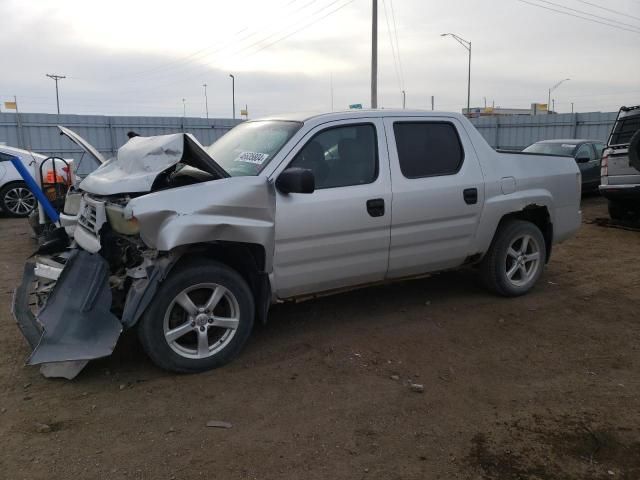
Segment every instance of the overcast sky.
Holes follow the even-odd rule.
[[[353,103],[370,104],[371,0],[182,0],[178,1],[144,0],[0,0],[2,71],[0,78],[0,100],[8,101],[16,94],[21,111],[56,113],[54,81],[44,76],[46,72],[67,75],[60,83],[61,113],[145,115],[183,115],[183,97],[187,116],[205,116],[204,83],[208,85],[209,117],[231,117],[231,72],[236,76],[236,108],[248,104],[250,117],[290,111],[327,111],[332,109],[331,83],[333,87],[333,109],[340,110]],[[640,0],[525,0],[530,3],[603,22],[597,23],[537,7],[520,0],[379,0],[379,107],[400,107],[403,87],[409,108],[430,108],[430,97],[435,96],[436,109],[459,111],[466,103],[467,51],[453,39],[439,37],[442,32],[454,32],[473,43],[471,106],[492,105],[507,107],[528,107],[531,102],[547,102],[547,89],[563,78],[572,78],[553,93],[558,111],[569,112],[573,101],[577,111],[615,111],[623,104],[640,104]],[[390,41],[397,41],[399,60],[395,62]]]

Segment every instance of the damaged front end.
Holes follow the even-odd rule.
[[[110,311],[112,296],[109,284],[109,271],[107,263],[101,256],[75,249],[58,256],[26,264],[22,283],[15,292],[13,307],[13,312],[20,328],[33,350],[26,363],[30,365],[42,365],[41,372],[48,377],[74,378],[90,360],[110,355],[122,331],[122,325],[118,318]]]
[[[80,184],[81,196],[77,214],[67,219],[67,228],[73,222],[71,245],[56,253],[38,254],[25,265],[23,280],[14,295],[12,310],[21,331],[33,350],[27,360],[27,365],[41,365],[41,373],[47,377],[74,378],[90,360],[110,356],[122,331],[134,325],[148,305],[175,258],[171,251],[160,252],[140,239],[138,219],[124,216],[125,207],[133,198],[142,198],[149,193],[228,177],[220,167],[212,166],[213,161],[189,134],[163,136],[133,139],[120,149],[117,157],[105,163]]]
[[[48,377],[74,378],[90,360],[110,356],[122,331],[135,326],[153,300],[163,281],[183,255],[207,252],[221,244],[259,245],[265,253],[259,272],[264,279],[271,268],[274,248],[275,189],[265,176],[230,177],[190,134],[177,134],[156,137],[135,137],[119,149],[117,157],[107,161],[82,181],[74,199],[77,204],[66,217],[61,229],[69,233],[70,245],[39,252],[25,267],[24,279],[14,295],[13,312],[20,328],[33,350],[27,361],[28,365],[41,365],[41,372]],[[269,297],[266,287],[262,290],[267,301]]]

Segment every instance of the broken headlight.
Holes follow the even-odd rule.
[[[137,219],[133,217],[127,220],[124,215],[124,208],[114,204],[110,204],[105,207],[106,213],[110,226],[116,232],[125,235],[137,235],[139,232],[139,227]]]

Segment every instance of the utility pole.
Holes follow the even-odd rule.
[[[440,35],[443,37],[451,36],[459,43],[468,51],[468,77],[467,100],[467,116],[470,116],[470,93],[471,71],[472,43],[455,34],[451,33],[445,33]]]
[[[233,74],[229,74],[232,80],[232,102],[233,118],[235,121],[236,116],[235,115],[235,78]]]
[[[377,41],[378,13],[378,8],[377,0],[372,0],[372,47],[371,70],[371,109],[377,109],[377,47],[378,39]]]
[[[186,99],[184,98],[182,98],[183,108],[183,118],[187,117],[186,116]]]
[[[208,105],[207,90],[207,84],[205,83],[203,84],[204,90],[205,104],[206,114],[206,118],[208,121],[209,117]]]
[[[554,109],[553,108],[550,112],[549,107],[550,107],[552,102],[551,99],[551,93],[556,89],[563,83],[570,80],[570,78],[567,78],[560,81],[550,88],[549,87],[548,94],[548,100],[547,109],[549,115]]]
[[[402,91],[402,108],[405,109],[406,107],[406,93],[403,89]]]
[[[431,97],[431,109],[433,112],[435,105],[435,99],[433,95]]]
[[[65,76],[54,74],[46,74],[46,78],[47,76],[55,81],[56,95],[57,109],[57,113],[60,114],[59,89],[58,91],[58,81],[67,77]]]

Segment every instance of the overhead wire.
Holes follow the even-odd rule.
[[[394,69],[398,83],[398,87],[402,92],[403,88],[402,81],[400,76],[397,57],[393,39],[393,33],[390,27],[389,16],[387,12],[386,0],[383,0],[383,9],[385,17],[387,28],[388,35],[393,61]]]
[[[624,26],[640,29],[640,25],[637,25],[625,23],[618,20],[591,13],[581,10],[576,9],[560,4],[547,0],[537,0],[537,1],[557,7],[563,8],[563,9],[580,14],[587,15],[598,19],[603,20],[608,22],[617,23]]]
[[[259,45],[266,40],[273,38],[275,34],[271,34],[252,44],[244,46],[230,54],[235,59],[244,59],[274,45],[317,23],[349,5],[356,0],[350,0],[324,14],[305,23],[303,25],[264,45]],[[177,78],[161,84],[155,84],[151,90],[157,90],[159,88],[170,86],[180,82],[184,81],[184,78]],[[315,15],[324,11],[338,3],[345,0],[334,0],[315,11],[310,15]],[[189,74],[191,75],[200,74],[211,69],[210,64],[201,64],[194,66],[199,69],[195,72]],[[281,34],[293,26],[300,23],[298,19],[295,22],[287,26],[279,32],[275,32]],[[255,46],[259,48],[238,57],[239,54]],[[145,86],[145,91],[149,91],[150,89]],[[173,72],[174,74],[179,72]]]
[[[632,18],[640,21],[640,17],[635,16],[630,14],[602,6],[585,0],[575,0],[577,1],[584,4],[606,11],[626,17]]]
[[[217,42],[209,45],[190,54],[169,61],[155,67],[127,75],[115,77],[113,78],[118,80],[123,79],[128,79],[143,76],[147,74],[169,69],[174,65],[187,64],[199,61],[200,59],[223,50],[230,45],[243,42],[260,33],[259,31],[250,32],[240,38],[236,38],[239,34],[249,29],[245,27],[232,34],[232,37],[221,45]],[[303,10],[318,0],[311,0],[294,10],[289,15],[293,15]],[[300,0],[291,0],[282,7],[285,8]]]
[[[517,0],[517,1],[533,6],[565,15],[589,21],[595,23],[630,32],[640,34],[640,30],[636,30],[628,28],[623,27],[615,24],[599,21],[591,18],[578,15],[565,11],[556,9],[535,3],[531,1],[525,0]]]
[[[197,70],[192,74],[207,72],[211,67],[206,63],[200,62],[196,64],[177,68],[170,72],[166,72],[167,76],[165,78],[169,78],[174,77],[190,70]],[[266,40],[270,39],[283,32],[281,30],[266,36],[250,44],[239,48],[227,55],[237,59],[237,55],[248,49],[259,45]],[[212,55],[217,53],[216,57],[220,57],[225,47],[220,47],[206,56],[197,60],[204,60]],[[311,0],[292,12],[291,15],[297,13],[316,2],[318,0]],[[342,0],[335,0],[310,14],[314,15]],[[240,43],[245,40],[262,32],[257,31],[235,43]],[[285,30],[299,23],[300,19],[295,19],[294,22],[284,27]],[[182,80],[178,79],[168,83],[169,86]],[[296,31],[303,30],[301,28]],[[277,43],[277,41],[272,43]]]

